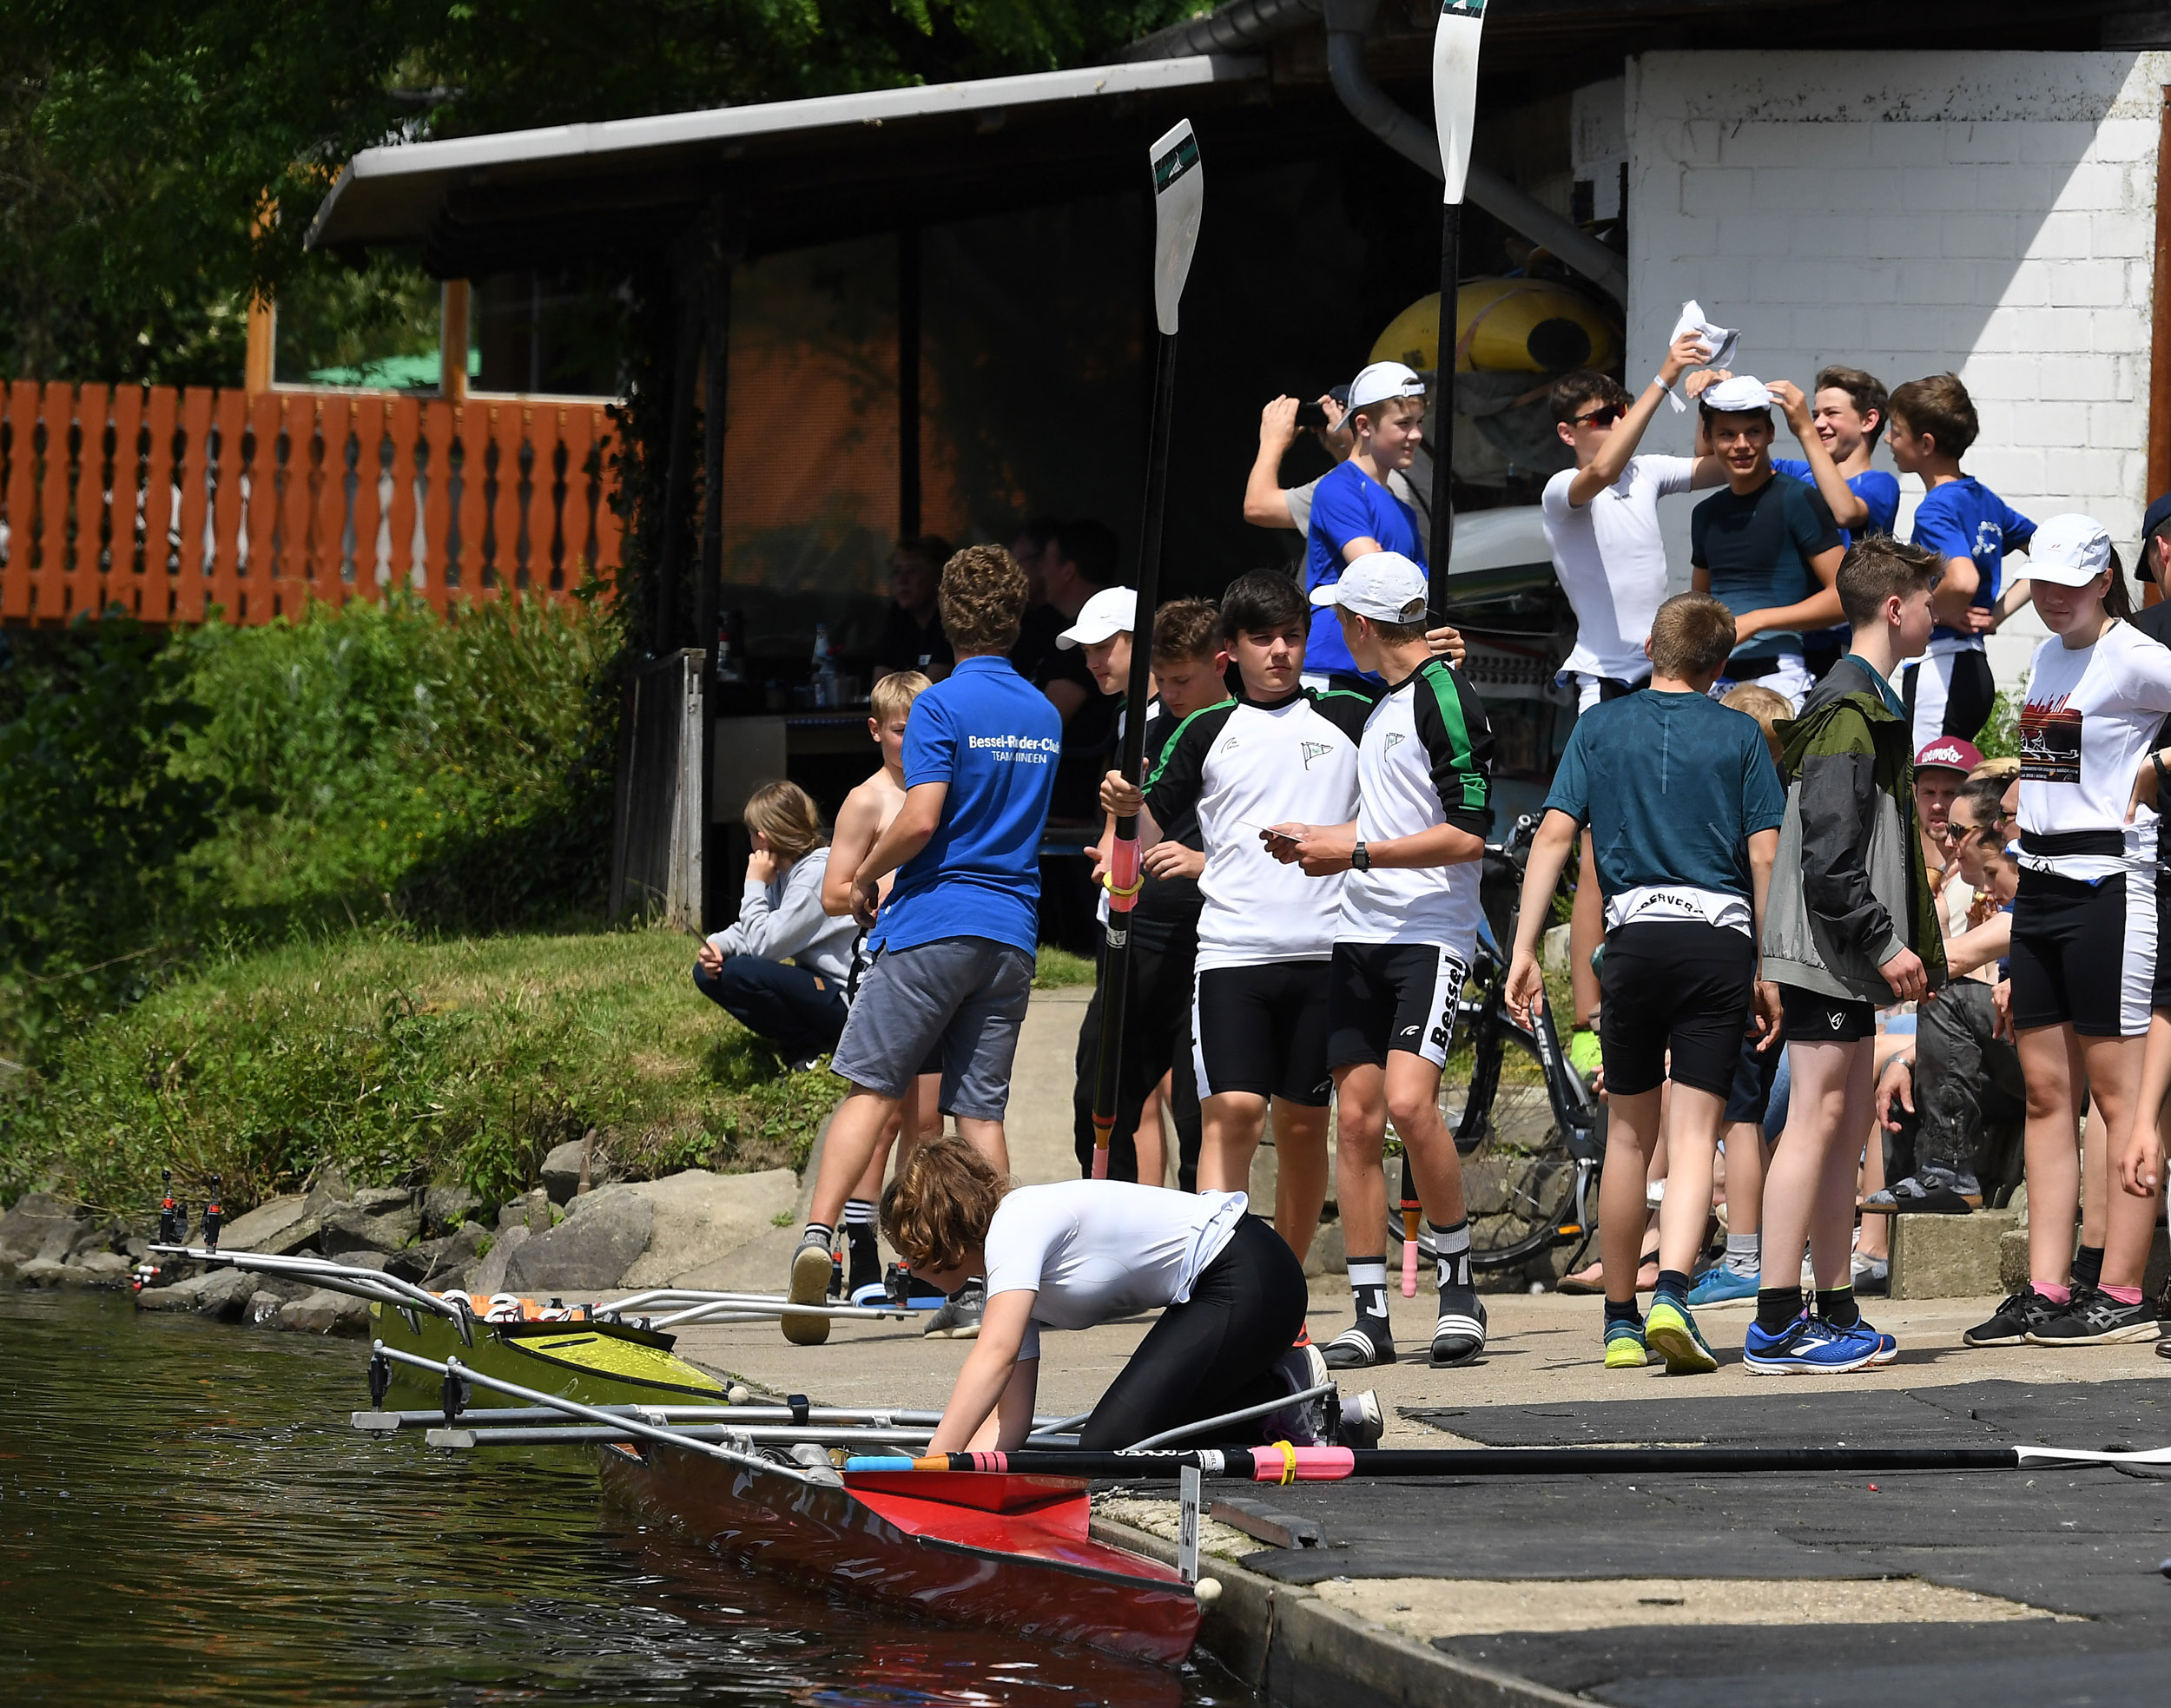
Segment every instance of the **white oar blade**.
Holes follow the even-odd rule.
[[[1180,121],[1152,145],[1150,155],[1155,192],[1155,243],[1154,287],[1157,322],[1161,333],[1173,336],[1178,329],[1178,308],[1197,242],[1203,210],[1203,172],[1197,140],[1188,121]]]
[[[2068,1463],[2091,1463],[2171,1466],[2171,1448],[2135,1451],[2097,1451],[2021,1446],[2016,1448],[2016,1461],[2021,1467]]]
[[[1436,30],[1433,63],[1433,95],[1443,177],[1443,202],[1453,206],[1463,201],[1473,141],[1481,35],[1486,0],[1443,0]]]

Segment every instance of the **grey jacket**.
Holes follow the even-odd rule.
[[[822,846],[797,861],[782,878],[765,886],[751,880],[745,885],[738,922],[708,939],[726,956],[749,955],[773,961],[792,960],[800,966],[844,986],[849,980],[853,947],[859,929],[850,915],[831,918],[822,911],[821,891],[831,850]]]

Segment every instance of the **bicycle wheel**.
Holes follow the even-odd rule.
[[[1467,1081],[1455,1085],[1444,1075],[1440,1093],[1442,1117],[1456,1138],[1471,1235],[1471,1262],[1475,1269],[1508,1269],[1552,1248],[1574,1215],[1575,1164],[1548,1096],[1542,1064],[1531,1041],[1506,1025],[1480,1023],[1474,1039]]]

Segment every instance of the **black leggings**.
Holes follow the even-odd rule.
[[[1284,1397],[1289,1390],[1275,1368],[1303,1326],[1308,1294],[1302,1265],[1269,1223],[1248,1215],[1239,1222],[1227,1245],[1200,1275],[1187,1302],[1168,1307],[1104,1395],[1081,1432],[1080,1447],[1100,1451],[1126,1448],[1170,1428]],[[1228,1438],[1252,1444],[1264,1440],[1260,1420],[1229,1427]]]

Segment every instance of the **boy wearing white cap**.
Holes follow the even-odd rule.
[[[1399,362],[1379,362],[1365,366],[1352,382],[1345,424],[1355,436],[1350,457],[1320,481],[1314,492],[1307,536],[1306,589],[1310,594],[1336,581],[1349,561],[1383,551],[1397,553],[1424,568],[1428,558],[1417,511],[1389,490],[1389,473],[1409,467],[1422,442],[1425,385],[1414,371]],[[1323,680],[1328,672],[1360,673],[1331,610],[1316,610],[1304,657],[1308,676]]]
[[[1491,814],[1492,736],[1481,701],[1445,659],[1430,656],[1424,633],[1428,578],[1412,559],[1382,551],[1354,560],[1337,582],[1315,590],[1311,603],[1334,615],[1353,659],[1390,684],[1365,722],[1358,751],[1359,802],[1353,823],[1273,825],[1270,852],[1316,878],[1344,874],[1329,981],[1336,1012],[1327,1058],[1338,1094],[1337,1177],[1356,1321],[1325,1350],[1330,1368],[1352,1368],[1394,1362],[1383,1245],[1388,1210],[1382,1145],[1389,1117],[1404,1141],[1438,1253],[1439,1315],[1430,1353],[1435,1366],[1466,1364],[1484,1349],[1487,1322],[1470,1275],[1470,1243],[1457,1151],[1438,1109],[1438,1090],[1481,919],[1478,876]]]
[[[1726,686],[1755,679],[1799,705],[1812,683],[1804,659],[1803,631],[1827,629],[1841,620],[1841,606],[1834,585],[1844,549],[1829,507],[1818,491],[1777,474],[1769,455],[1774,436],[1771,389],[1752,376],[1739,376],[1708,387],[1699,399],[1702,424],[1725,472],[1728,489],[1700,502],[1692,518],[1692,586],[1721,601],[1736,617],[1737,647],[1720,681]]]

